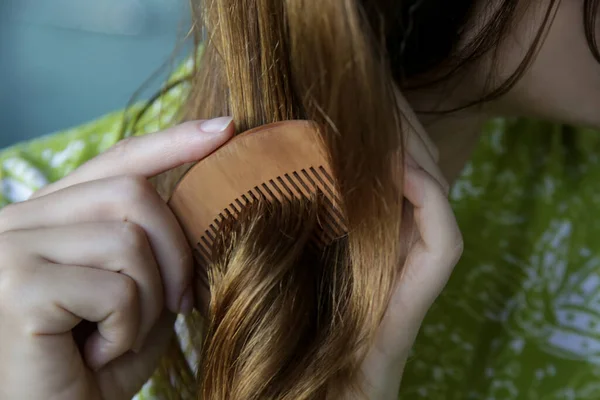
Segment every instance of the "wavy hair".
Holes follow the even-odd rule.
[[[492,51],[507,30],[517,8],[518,0],[503,0],[493,15],[492,23],[468,44],[457,47],[475,9],[475,1],[371,0],[206,0],[199,4],[193,2],[194,34],[204,48],[192,78],[192,89],[184,110],[186,120],[233,115],[238,133],[268,123],[301,118],[317,122],[338,186],[349,233],[324,251],[315,251],[307,242],[317,221],[319,202],[296,201],[277,205],[259,203],[243,211],[239,220],[227,222],[215,246],[217,256],[207,270],[211,297],[207,316],[193,315],[187,320],[192,342],[199,354],[198,368],[190,368],[176,341],[154,377],[162,397],[222,400],[283,399],[291,400],[360,397],[361,364],[382,318],[402,264],[401,221],[403,206],[402,193],[403,159],[402,114],[396,89],[409,87],[413,78],[427,76],[431,84],[459,72],[462,66]],[[511,77],[481,100],[488,100],[505,92],[523,75],[544,35],[559,1],[553,0],[530,52]],[[170,172],[158,180],[162,191],[169,192],[186,168]],[[586,0],[585,27],[593,31],[598,0]],[[591,47],[598,58],[595,35],[588,35]],[[445,7],[444,20],[439,22],[440,7]]]

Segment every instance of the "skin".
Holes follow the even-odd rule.
[[[495,117],[525,117],[538,118],[563,123],[600,129],[600,65],[589,49],[582,25],[582,0],[564,0],[559,3],[555,16],[537,56],[526,73],[509,92],[497,100],[478,107],[440,117],[417,115],[424,129],[416,129],[424,143],[435,158],[447,182],[453,182],[458,176],[477,144],[483,124],[489,119]],[[485,90],[492,60],[484,57],[480,62],[474,64],[466,74],[468,85],[460,81],[443,83],[443,87],[434,88],[426,92],[405,93],[408,103],[416,109],[453,108],[478,98]],[[493,77],[500,81],[510,75],[523,59],[535,35],[535,30],[542,22],[550,1],[542,0],[533,4],[524,5],[519,14],[523,16],[500,45],[500,64],[496,66]],[[384,396],[371,398],[395,398],[400,382],[394,376],[400,376],[407,358],[402,358],[399,362],[393,363],[380,375],[384,377],[379,387],[387,389]],[[473,29],[477,29],[476,25],[484,21],[474,21]],[[410,339],[401,343],[413,343]],[[448,87],[457,88],[449,92]]]
[[[203,130],[199,122],[190,122],[168,131],[128,141],[82,166],[69,176],[37,193],[31,200],[3,209],[0,213],[0,353],[0,398],[9,400],[26,399],[129,399],[149,376],[167,345],[175,311],[190,311],[191,256],[180,228],[147,179],[161,172],[202,158],[220,146],[234,133],[230,124],[217,133]],[[476,110],[469,110],[440,118],[421,117],[425,131],[412,116],[405,180],[405,196],[415,209],[407,219],[406,234],[413,238],[404,274],[398,281],[383,323],[362,367],[364,378],[361,388],[372,399],[395,399],[401,375],[411,346],[427,310],[443,288],[462,250],[462,239],[446,198],[447,185],[435,160],[451,181],[468,157],[482,123],[487,117],[513,115],[549,117],[558,121],[600,127],[600,114],[593,109],[600,103],[600,68],[588,52],[582,31],[571,27],[581,26],[581,0],[564,0],[540,53],[526,76],[505,97]],[[483,60],[471,70],[469,83],[450,93],[443,89],[408,94],[408,102],[418,109],[428,109],[442,98],[446,106],[453,106],[482,91],[490,60]],[[522,55],[530,36],[530,29],[541,17],[541,6],[528,8],[510,36],[502,44],[504,64],[496,70],[500,77],[509,73]],[[82,319],[98,322],[98,330],[88,338],[80,354],[71,332]]]
[[[77,400],[84,399],[130,399],[148,378],[168,345],[175,312],[189,312],[193,305],[191,252],[176,219],[147,179],[177,166],[203,158],[220,146],[234,133],[230,118],[229,123],[217,132],[204,130],[199,122],[189,122],[164,132],[126,141],[87,163],[65,178],[37,192],[30,200],[3,208],[0,213],[0,321],[0,399],[33,399]],[[97,329],[82,341],[81,352],[72,332],[82,320],[98,323]]]
[[[553,22],[537,56],[526,73],[510,92],[497,100],[478,107],[440,117],[420,115],[420,119],[439,153],[439,166],[450,182],[457,177],[477,142],[482,125],[488,118],[514,116],[540,118],[557,122],[600,129],[600,65],[594,58],[588,46],[583,29],[582,14],[583,0],[562,0],[559,5]],[[468,84],[461,84],[461,80],[424,92],[406,93],[409,102],[416,109],[429,110],[439,104],[443,107],[456,107],[478,98],[485,89],[485,81],[489,78],[491,57],[487,57],[473,65],[465,74]],[[529,48],[537,29],[541,25],[549,0],[539,0],[522,6],[518,14],[524,16],[515,23],[514,28],[501,44],[499,58],[501,62],[492,76],[499,81],[510,75],[521,61]],[[456,87],[453,91],[448,92],[447,87]]]
[[[69,176],[37,192],[30,200],[4,208],[0,213],[0,321],[0,397],[7,400],[28,399],[78,400],[83,399],[129,400],[150,376],[168,345],[176,312],[189,312],[194,303],[190,289],[192,264],[190,250],[176,219],[147,179],[162,172],[204,157],[226,142],[234,134],[230,117],[207,122],[189,122],[166,131],[126,141],[85,164]],[[445,284],[462,251],[462,238],[447,199],[447,184],[440,184],[441,175],[418,133],[412,131],[409,135],[409,155],[405,169],[404,194],[414,208],[405,225],[405,236],[412,238],[402,278],[398,280],[390,305],[376,339],[362,367],[364,378],[361,389],[373,399],[395,398],[408,352],[426,312]],[[75,339],[78,324],[83,320],[97,323],[97,329],[83,340],[82,348]],[[205,130],[219,126],[219,132]]]

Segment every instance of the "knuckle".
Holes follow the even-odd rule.
[[[455,249],[455,250],[458,254],[462,254],[464,250],[464,239],[461,233],[459,232],[458,231],[456,244]]]
[[[124,246],[126,253],[134,255],[139,255],[141,251],[145,250],[148,246],[148,242],[145,231],[138,225],[128,221],[126,221],[120,224],[119,240],[121,245]]]
[[[123,176],[118,178],[116,183],[120,194],[126,203],[130,203],[131,206],[147,200],[149,196],[153,196],[154,190],[150,182],[143,177],[137,176]]]
[[[112,287],[110,299],[112,297],[115,310],[128,310],[134,308],[138,300],[138,295],[137,286],[134,280],[128,276],[121,274],[117,274],[117,279],[114,280]]]
[[[464,240],[459,230],[455,235],[453,240],[448,247],[448,251],[447,253],[450,258],[451,256],[452,264],[455,265],[459,261],[462,256],[464,249]]]
[[[457,262],[461,257],[463,255],[464,249],[464,241],[462,237],[462,235],[455,246],[454,254]]]
[[[462,235],[458,232],[451,237],[446,239],[442,245],[431,250],[429,256],[432,263],[455,267],[463,254],[464,246]]]

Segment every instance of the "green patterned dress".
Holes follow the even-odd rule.
[[[409,361],[400,395],[401,399],[464,399],[499,400],[518,399],[543,400],[600,399],[600,223],[596,220],[600,214],[600,135],[595,132],[528,120],[495,120],[488,124],[473,157],[452,189],[451,199],[465,239],[465,252],[447,287],[428,315]],[[81,127],[18,145],[0,152],[0,205],[25,200],[37,189],[64,176],[84,162],[110,147],[119,139],[123,112],[118,112]],[[154,131],[172,123],[184,86],[156,102],[139,124],[138,134]],[[153,398],[150,381],[137,399]],[[173,79],[184,74],[188,64]]]

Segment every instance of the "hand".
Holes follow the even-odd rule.
[[[192,257],[184,235],[172,213],[148,181],[150,177],[181,165],[201,159],[223,144],[233,133],[232,120],[222,118],[205,123],[189,122],[163,132],[124,141],[105,153],[87,163],[67,177],[39,191],[30,200],[7,207],[0,211],[0,398],[4,400],[33,400],[130,399],[150,376],[169,343],[176,312],[192,310],[193,294],[191,289]],[[91,333],[82,331],[91,326]]]
[[[386,313],[378,331],[376,339],[361,367],[364,377],[363,390],[372,400],[397,399],[403,370],[412,346],[427,312],[444,287],[463,250],[462,237],[446,195],[446,190],[408,155],[405,170],[404,195],[410,206],[406,207],[403,222],[402,240],[408,240],[408,249],[406,261],[396,284]]]

